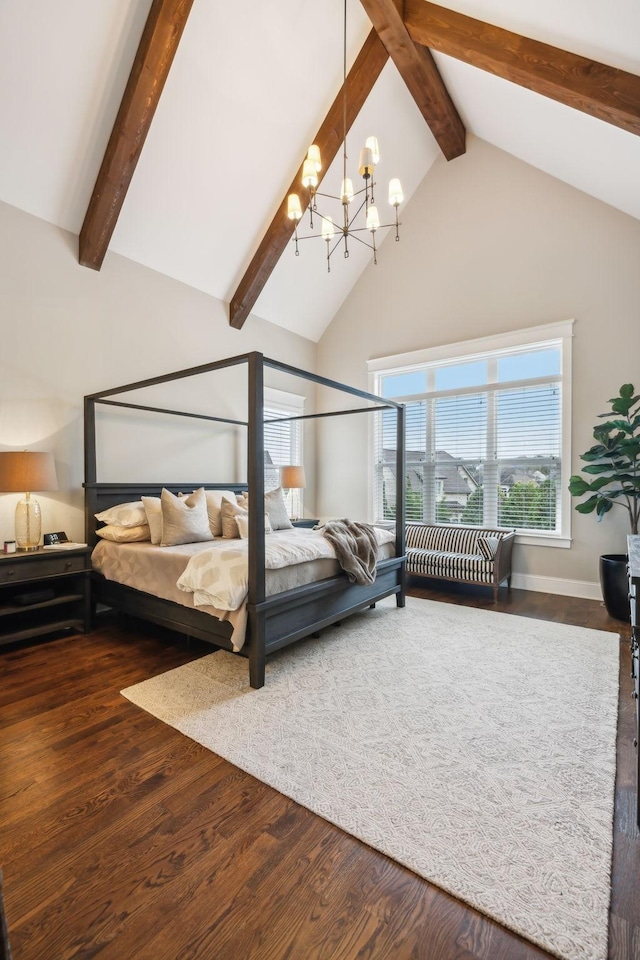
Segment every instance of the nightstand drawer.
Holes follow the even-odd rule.
[[[14,562],[0,562],[0,584],[15,583],[40,579],[82,571],[86,569],[85,554],[70,556],[59,556],[34,559],[22,558]]]

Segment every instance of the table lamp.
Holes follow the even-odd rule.
[[[15,521],[15,529],[16,545],[18,550],[30,551],[38,549],[41,536],[41,509],[37,500],[31,497],[31,491],[35,490],[42,491],[57,490],[58,486],[54,459],[52,453],[29,451],[0,451],[0,492],[24,492],[24,497],[16,504]]]
[[[281,484],[282,488],[287,490],[302,489],[306,487],[306,480],[304,467],[300,465],[287,465],[281,467]],[[297,516],[292,516],[291,519],[297,519]],[[297,513],[292,508],[292,513]]]

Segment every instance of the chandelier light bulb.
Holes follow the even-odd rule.
[[[302,184],[309,189],[315,189],[318,184],[318,179],[316,165],[314,161],[307,158],[304,162],[303,167]]]
[[[287,214],[289,219],[295,221],[299,221],[302,216],[301,204],[297,194],[290,194],[288,197],[288,203]]]
[[[371,136],[366,139],[365,143],[365,147],[371,151],[372,161],[374,165],[378,163],[380,159],[379,149],[377,137]]]
[[[404,198],[400,181],[399,179],[395,178],[389,182],[389,203],[392,205],[397,207],[401,202],[402,204]]]
[[[309,147],[307,159],[313,162],[315,166],[316,173],[319,173],[322,168],[321,165],[321,157],[319,148],[315,143]]]
[[[349,203],[353,200],[354,193],[352,180],[349,178],[347,178],[342,181],[341,190],[341,199],[342,203]]]
[[[331,217],[325,217],[322,221],[322,227],[321,231],[323,239],[325,239],[328,243],[332,240],[335,234],[335,230],[333,221]]]
[[[370,205],[367,212],[366,223],[367,229],[374,233],[380,226],[380,221],[378,211],[376,205]]]

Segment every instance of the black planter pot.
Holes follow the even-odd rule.
[[[630,606],[628,592],[629,587],[628,583],[627,566],[628,559],[627,555],[615,554],[617,555],[601,555],[599,564],[600,580],[605,606],[607,611],[611,617],[628,623],[630,619]]]

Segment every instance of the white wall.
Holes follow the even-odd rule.
[[[315,343],[251,316],[240,332],[229,326],[226,306],[221,301],[110,252],[99,273],[77,265],[77,237],[10,206],[0,203],[0,449],[53,450],[60,489],[55,493],[37,494],[43,510],[43,531],[65,530],[72,539],[84,539],[83,397],[87,394],[253,350],[304,369],[315,370]],[[0,541],[13,538],[15,505],[20,495],[0,493]],[[305,497],[313,505],[313,489]],[[198,476],[192,480],[216,479]]]
[[[466,155],[451,162],[437,160],[402,216],[401,241],[386,240],[379,253],[377,266],[368,268],[319,343],[318,372],[367,390],[367,359],[574,318],[572,472],[580,470],[579,454],[592,445],[592,428],[622,383],[633,382],[640,390],[640,223],[470,135]],[[572,511],[572,549],[517,546],[514,559],[518,585],[580,596],[598,596],[598,555],[626,552],[627,514],[615,509],[601,523]],[[346,511],[362,515],[367,493],[365,475],[351,473],[350,464],[367,458],[367,436],[357,425],[341,422],[339,432],[330,424],[324,425],[319,445],[321,516]]]

